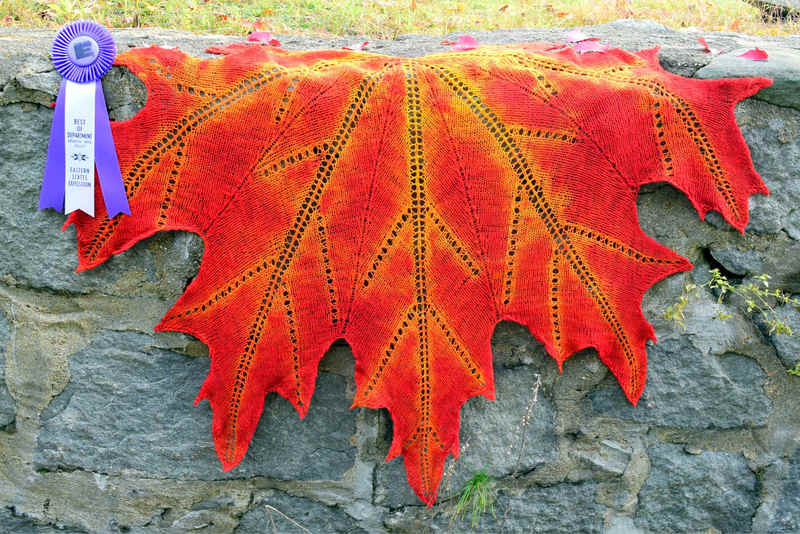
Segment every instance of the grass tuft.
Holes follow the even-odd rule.
[[[487,510],[491,513],[492,517],[496,517],[494,510],[495,492],[492,478],[484,470],[477,473],[470,479],[464,487],[453,511],[451,517],[451,523],[456,519],[463,520],[465,514],[469,513],[471,517],[471,527],[476,527]]]
[[[676,29],[740,32],[757,35],[780,35],[800,33],[800,16],[794,16],[785,21],[763,20],[758,8],[741,0],[619,0],[603,2],[592,0],[467,0],[454,1],[428,0],[276,0],[257,1],[207,0],[58,0],[47,2],[24,0],[3,0],[0,4],[0,25],[55,28],[79,18],[93,19],[109,27],[145,27],[150,26],[239,35],[244,35],[256,29],[278,33],[322,36],[343,35],[364,35],[370,38],[390,38],[409,33],[442,35],[448,33],[523,27],[568,27],[607,23],[622,18],[651,19]]]

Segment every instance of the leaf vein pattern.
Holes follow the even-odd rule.
[[[561,345],[561,321],[560,304],[561,300],[560,289],[560,283],[561,275],[559,271],[559,266],[560,254],[554,250],[549,263],[550,269],[550,309],[553,343],[557,354],[561,355],[562,346]]]
[[[480,367],[477,365],[466,348],[464,343],[459,339],[457,334],[450,330],[441,313],[431,307],[430,314],[434,321],[440,329],[451,346],[453,350],[458,356],[462,364],[481,388],[485,387],[486,383],[482,375]]]
[[[495,318],[499,315],[497,308],[496,293],[489,275],[486,236],[480,231],[474,203],[470,190],[466,174],[466,170],[462,158],[457,149],[457,144],[454,140],[449,124],[445,117],[441,108],[434,107],[438,113],[452,154],[456,163],[458,175],[461,187],[461,192],[468,209],[470,216],[471,227],[475,240],[479,245],[480,258],[487,276],[483,279],[491,296],[491,301],[494,308]]]
[[[330,259],[329,248],[329,243],[325,221],[321,213],[317,211],[317,228],[320,241],[321,252],[323,260],[324,273],[329,300],[332,323],[335,329],[338,322],[338,308],[336,290],[334,283],[334,275]]]
[[[682,260],[673,260],[661,258],[646,254],[623,242],[617,239],[600,232],[576,223],[564,223],[564,229],[574,236],[595,242],[607,250],[613,251],[630,258],[640,263],[652,263],[670,265],[680,265],[684,263]]]
[[[281,285],[283,292],[283,303],[285,312],[287,317],[288,327],[288,333],[292,348],[292,366],[295,382],[295,389],[296,401],[300,407],[303,405],[302,396],[302,383],[300,375],[300,368],[301,364],[299,350],[296,324],[294,317],[294,311],[290,292],[287,285],[284,281]]]
[[[267,159],[270,155],[275,145],[288,131],[294,122],[318,101],[330,90],[337,84],[335,80],[326,86],[320,89],[315,95],[304,102],[294,115],[292,115],[291,120],[284,120],[280,122],[280,129],[276,131],[271,143],[264,148],[257,161],[245,175],[225,202],[220,210],[204,229],[204,232],[208,232],[211,228],[223,215],[238,196],[243,190],[246,183],[253,177],[257,175],[255,170],[264,166],[265,160],[272,161],[272,159]],[[281,166],[285,165],[286,158],[282,158],[278,162]],[[323,150],[329,150],[323,143]],[[273,159],[280,158],[277,154]]]
[[[278,257],[254,320],[251,324],[249,336],[238,362],[233,391],[228,408],[230,419],[226,440],[224,455],[227,461],[233,461],[237,440],[237,428],[240,408],[249,371],[254,361],[258,344],[262,335],[267,316],[272,306],[275,289],[281,284],[304,235],[312,214],[318,210],[321,196],[329,182],[344,147],[349,141],[369,98],[377,84],[386,72],[386,68],[365,77],[356,89],[352,104],[347,110],[337,133],[340,140],[334,139],[322,160],[292,227],[288,230],[282,251]]]
[[[152,144],[133,164],[131,170],[123,177],[128,199],[133,199],[139,190],[141,184],[162,156],[175,147],[185,148],[185,139],[190,132],[244,96],[281,78],[287,69],[276,66],[271,66],[245,79],[223,96],[217,96],[184,117],[158,141]],[[106,219],[98,227],[91,241],[87,255],[90,261],[94,261],[99,253],[114,233],[121,219],[117,216],[113,219]]]
[[[432,481],[432,467],[429,452],[432,437],[431,412],[431,376],[428,325],[429,308],[426,272],[427,262],[426,198],[425,167],[422,136],[422,120],[418,72],[414,61],[409,61],[403,64],[407,96],[406,100],[409,142],[409,173],[415,278],[415,313],[417,322],[418,350],[419,393],[420,415],[419,431],[422,436],[422,452],[419,456],[421,464],[420,469],[423,495],[426,499],[433,494]]]
[[[398,345],[410,328],[411,322],[415,320],[414,306],[412,306],[404,313],[405,317],[397,328],[391,340],[384,350],[384,354],[375,369],[373,370],[366,387],[361,394],[361,398],[362,402],[370,397],[371,393],[379,384],[384,375],[386,369],[391,360]]]
[[[375,155],[370,173],[369,187],[367,201],[362,218],[358,241],[355,265],[350,291],[347,314],[347,325],[350,319],[356,294],[357,284],[362,267],[362,257],[364,253],[364,243],[367,229],[370,219],[375,190],[378,174],[379,163],[382,157],[386,141],[388,120],[384,120],[382,125],[378,150]]]
[[[554,249],[564,254],[586,290],[597,305],[604,319],[611,329],[621,346],[630,370],[630,382],[631,390],[638,390],[638,363],[627,335],[611,304],[571,241],[568,233],[547,200],[543,186],[505,126],[466,83],[448,69],[434,65],[424,65],[436,73],[449,87],[452,92],[466,103],[481,122],[487,119],[484,125],[492,134],[509,160],[511,166],[519,177],[521,186],[552,238]]]
[[[462,265],[469,274],[473,276],[478,276],[481,272],[476,266],[477,260],[473,257],[468,248],[455,234],[450,227],[443,219],[434,206],[429,205],[427,211],[428,216],[438,230],[454,256]]]
[[[608,69],[602,76],[595,72],[570,66],[541,58],[529,57],[518,54],[510,54],[520,65],[527,65],[534,64],[552,71],[568,73],[574,75],[601,80],[609,80],[644,88],[657,97],[662,97],[668,100],[685,127],[687,132],[692,139],[699,153],[705,162],[706,168],[713,179],[717,190],[736,219],[740,218],[741,214],[733,196],[732,187],[713,147],[696,114],[686,100],[672,93],[661,83],[653,79],[633,78],[629,69],[618,67]],[[670,163],[672,158],[666,157],[665,162]]]

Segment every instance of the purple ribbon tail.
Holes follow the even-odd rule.
[[[52,123],[46,163],[40,197],[38,209],[52,208],[59,212],[63,212],[65,191],[65,95],[66,81],[62,79],[56,102],[54,118]]]
[[[109,220],[119,213],[131,214],[122,177],[112,134],[101,82],[97,80],[96,85],[95,112],[95,163],[102,193]]]

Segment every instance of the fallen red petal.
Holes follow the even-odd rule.
[[[357,51],[361,51],[365,49],[368,44],[368,40],[363,42],[354,44],[342,46],[342,49],[346,50]]]
[[[451,45],[451,51],[465,51],[474,49],[479,46],[478,42],[472,37],[467,35],[462,35],[464,36],[459,36],[455,42],[446,42]],[[444,40],[442,44],[445,44]]]
[[[247,40],[254,42],[258,42],[271,45],[272,46],[280,46],[280,42],[276,39],[273,38],[270,32],[265,31],[263,32],[253,32],[248,35]]]
[[[582,31],[578,29],[574,29],[566,34],[566,41],[570,43],[575,43],[591,39]]]
[[[716,55],[722,52],[722,50],[720,49],[715,48],[711,48],[703,37],[698,37],[697,40],[702,46],[703,44],[703,51],[707,53],[711,53],[712,55]]]
[[[575,43],[572,48],[576,51],[582,54],[590,52],[606,52],[609,48],[607,44],[602,43],[597,40],[593,40],[585,40]]]
[[[749,60],[756,61],[764,61],[768,59],[768,55],[765,51],[758,48],[755,48],[738,55],[738,57],[742,57]]]

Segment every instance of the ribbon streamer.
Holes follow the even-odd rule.
[[[71,193],[68,184],[68,168],[66,162],[66,128],[65,119],[68,103],[66,86],[70,83],[94,84],[94,122],[93,126],[94,146],[94,164],[109,219],[120,213],[131,214],[122,178],[100,80],[112,65],[117,51],[111,34],[101,25],[88,21],[78,21],[69,24],[58,32],[52,47],[52,59],[57,71],[63,78],[58,93],[48,149],[48,154],[40,197],[39,209],[53,208],[61,213],[65,204],[65,197]],[[89,180],[95,180],[92,171]]]

